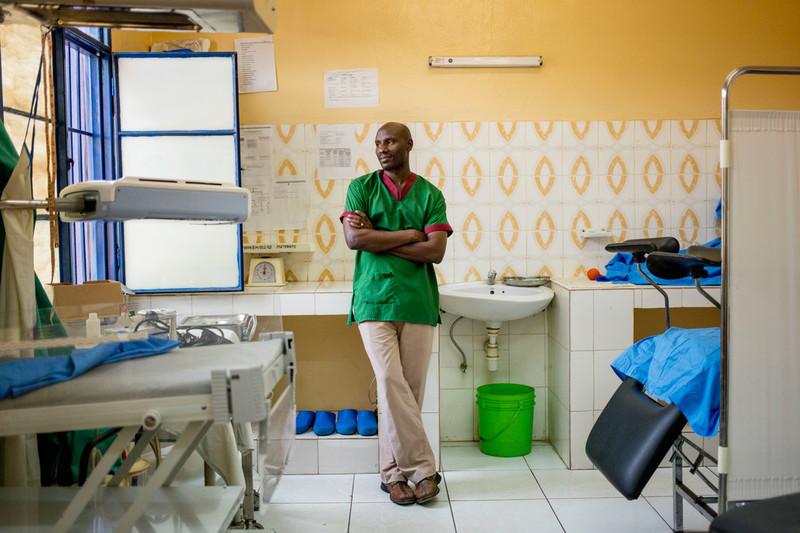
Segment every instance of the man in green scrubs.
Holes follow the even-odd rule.
[[[439,493],[434,455],[423,428],[421,410],[435,327],[439,321],[439,293],[433,265],[442,261],[452,229],[447,221],[444,197],[436,187],[410,170],[409,153],[413,146],[412,135],[406,125],[391,122],[383,125],[375,137],[376,154],[383,169],[354,179],[349,186],[342,220],[345,239],[349,248],[356,251],[352,304],[348,323],[356,322],[376,377],[382,421],[380,432],[380,463],[381,487],[395,504],[426,503]]]

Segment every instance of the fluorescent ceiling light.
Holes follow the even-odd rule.
[[[430,67],[540,67],[542,64],[542,56],[462,56],[458,57],[448,56],[430,56],[428,62]]]

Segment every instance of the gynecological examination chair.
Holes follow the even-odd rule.
[[[716,490],[714,483],[699,469],[700,465],[717,463],[712,456],[681,434],[688,420],[681,408],[697,400],[696,396],[681,397],[682,402],[658,402],[645,390],[648,385],[662,386],[647,379],[660,376],[654,367],[675,354],[665,353],[666,359],[659,359],[650,352],[660,348],[657,343],[662,341],[669,351],[671,342],[685,346],[692,341],[695,331],[670,328],[668,295],[651,276],[665,279],[694,278],[697,290],[718,307],[718,303],[701,288],[700,280],[707,276],[707,269],[720,266],[719,248],[691,247],[683,254],[679,254],[679,243],[673,237],[652,239],[637,239],[607,245],[606,251],[631,254],[640,274],[664,296],[666,313],[665,319],[667,330],[664,335],[644,340],[625,352],[631,353],[634,362],[622,369],[636,377],[627,376],[615,369],[624,379],[601,413],[587,439],[586,452],[590,460],[621,494],[630,500],[637,499],[655,471],[671,449],[673,450],[674,524],[677,531],[683,530],[682,502],[686,500],[711,521],[717,512],[709,505],[716,502],[716,496],[706,497],[697,495],[683,483],[683,462],[690,464],[690,472],[697,475],[712,491]],[[714,357],[718,358],[719,335],[718,331],[696,330],[703,335],[701,341],[711,348],[704,348],[702,356],[714,363]],[[645,360],[644,372],[638,364],[650,356],[656,361]],[[646,263],[649,275],[641,267]],[[693,452],[698,455],[694,458],[688,456]]]
[[[793,494],[752,502],[720,514],[711,505],[717,502],[718,485],[702,473],[701,466],[716,466],[716,459],[683,435],[682,431],[688,421],[697,422],[691,425],[699,435],[710,436],[717,433],[710,423],[719,419],[719,336],[715,331],[686,330],[693,333],[681,340],[684,344],[681,349],[670,335],[667,296],[654,280],[642,271],[641,264],[646,262],[648,271],[657,278],[671,280],[687,277],[694,279],[697,290],[719,309],[721,305],[701,287],[700,281],[721,264],[720,248],[691,245],[684,253],[677,253],[678,243],[673,239],[633,240],[607,246],[608,251],[631,253],[641,274],[665,296],[667,332],[654,338],[656,342],[642,345],[639,355],[652,356],[651,365],[678,365],[688,360],[692,365],[705,364],[708,371],[701,373],[708,382],[703,386],[705,397],[692,393],[693,383],[683,382],[666,394],[672,401],[657,401],[652,398],[662,392],[656,376],[670,371],[651,367],[633,377],[625,377],[597,420],[587,440],[586,451],[591,461],[622,495],[631,500],[638,497],[671,448],[673,477],[673,518],[675,531],[683,531],[683,501],[687,502],[711,522],[710,531],[716,533],[800,532],[800,494]],[[689,465],[689,473],[698,476],[712,492],[714,496],[699,496],[683,483],[683,461]],[[660,347],[662,352],[670,352],[666,358],[658,359],[658,343],[662,338],[667,343]],[[695,458],[690,458],[685,450],[687,446],[696,452]],[[702,425],[707,411],[711,413],[708,424]],[[713,336],[693,344],[693,340],[703,338],[709,332]]]

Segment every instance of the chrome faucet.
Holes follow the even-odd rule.
[[[497,275],[495,270],[490,270],[488,273],[488,284],[490,285],[494,285],[495,283],[496,275]]]

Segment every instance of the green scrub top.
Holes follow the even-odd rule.
[[[413,323],[435,325],[439,322],[439,299],[438,286],[433,264],[413,262],[387,253],[375,253],[356,251],[352,302],[348,323],[367,321],[399,321]],[[413,173],[402,191],[398,191],[391,180],[383,175],[382,169],[360,177],[352,181],[348,189],[344,212],[340,218],[358,210],[366,214],[376,230],[395,231],[412,228],[428,234],[434,231],[445,231],[450,235],[453,231],[446,218],[446,203],[440,190],[423,178]]]

